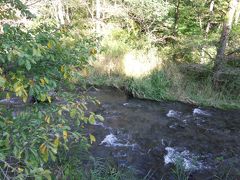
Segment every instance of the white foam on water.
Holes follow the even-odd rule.
[[[168,110],[170,111],[165,115],[168,117],[176,118],[179,119],[181,115],[181,112],[176,111],[172,110]]]
[[[12,98],[8,99],[4,99],[0,100],[0,103],[5,103],[3,104],[7,103],[12,104],[20,102],[19,101],[19,99],[15,98]]]
[[[179,124],[175,123],[171,125],[168,127],[171,129],[176,129],[178,125]]]
[[[187,124],[187,120],[185,118],[183,121],[184,124]]]
[[[141,108],[142,106],[138,104],[132,103],[123,103],[123,106],[131,108]]]
[[[100,144],[100,145],[104,145],[108,147],[135,147],[135,144],[129,144],[128,142],[124,144],[125,143],[120,143],[120,141],[116,136],[111,133],[112,134],[107,135]]]
[[[202,110],[198,108],[195,108],[193,111],[193,115],[198,115],[211,116],[211,114],[209,112]]]
[[[167,147],[164,149],[168,152],[167,153],[164,157],[165,166],[166,165],[171,163],[175,164],[179,161],[181,162],[183,166],[186,171],[195,170],[205,169],[209,167],[205,166],[204,165],[201,161],[196,160],[200,157],[199,156],[192,154],[187,150],[185,150],[181,152],[176,149],[175,149],[171,147]]]
[[[108,134],[110,135],[107,135],[104,139],[100,144],[100,145],[113,146],[115,145],[118,139],[116,138],[117,137],[112,134]]]
[[[103,123],[101,122],[95,122],[94,125],[96,126],[100,126],[105,127]]]

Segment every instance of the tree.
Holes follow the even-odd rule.
[[[101,29],[100,30],[101,26],[100,22],[101,14],[101,5],[100,0],[96,0],[96,33],[99,34]]]
[[[230,34],[233,22],[235,13],[239,4],[239,1],[237,0],[231,0],[229,4],[229,9],[227,13],[226,17],[223,23],[222,31],[218,48],[217,49],[217,53],[214,68],[215,71],[217,71],[222,68],[222,66],[224,62],[225,55],[225,51],[227,46],[227,43],[229,38],[229,34]]]
[[[173,35],[176,36],[177,36],[178,27],[179,15],[180,15],[179,12],[180,14],[179,10],[180,4],[180,0],[176,0],[175,5],[175,11],[174,20],[173,31]]]

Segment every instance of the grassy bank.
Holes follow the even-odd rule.
[[[219,90],[214,89],[212,77],[213,77],[211,69],[213,65],[212,59],[205,58],[205,65],[209,71],[198,76],[197,71],[193,69],[192,73],[181,69],[179,64],[183,64],[194,63],[198,65],[202,65],[198,60],[202,58],[197,49],[190,53],[188,48],[184,49],[182,44],[187,44],[189,43],[176,44],[175,49],[171,46],[173,45],[157,46],[150,37],[143,35],[139,37],[131,35],[121,28],[117,28],[105,34],[100,44],[100,52],[97,56],[95,61],[91,62],[91,67],[89,67],[82,72],[88,84],[99,86],[113,86],[119,88],[123,88],[134,95],[136,97],[160,101],[163,100],[167,100],[180,101],[195,104],[201,106],[209,106],[224,109],[235,109],[240,108],[240,98],[238,90],[228,86]],[[177,61],[173,58],[175,55],[180,57],[175,58]],[[214,55],[215,51],[211,46]]]
[[[143,64],[145,63],[148,65],[141,65],[147,69],[143,74],[139,75],[132,71],[132,75],[128,73],[124,72],[124,68],[122,65],[123,63],[118,59],[113,59],[109,60],[109,56],[108,58],[101,61],[98,60],[92,64],[92,67],[84,70],[84,74],[87,80],[87,83],[92,85],[99,86],[111,86],[119,88],[123,88],[129,92],[135,97],[160,101],[163,100],[168,100],[179,101],[193,104],[201,106],[209,106],[224,109],[236,109],[240,108],[240,96],[233,94],[226,88],[221,89],[221,91],[214,89],[211,76],[210,75],[203,78],[197,78],[190,75],[185,75],[180,72],[178,65],[174,64],[170,64],[162,61],[162,60],[157,58],[161,63],[156,64],[152,69],[147,67],[149,67],[147,59],[141,60]],[[136,69],[138,65],[132,65],[132,67]],[[147,57],[142,56],[143,59]],[[111,66],[109,67],[109,63]]]

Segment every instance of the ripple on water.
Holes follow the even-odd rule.
[[[123,103],[123,106],[130,108],[142,108],[142,105],[135,103],[131,103],[127,102],[129,103]]]
[[[104,145],[108,147],[133,147],[137,145],[134,144],[130,144],[129,142],[123,143],[120,142],[122,141],[118,139],[114,134],[110,133],[110,134],[106,136],[100,144],[100,145]]]
[[[199,108],[195,108],[193,111],[193,115],[198,115],[211,116],[211,114],[209,112],[202,110]]]
[[[170,111],[165,115],[168,117],[179,119],[181,117],[182,113],[177,111],[172,110],[168,110]]]
[[[23,102],[18,98],[11,98],[9,99],[2,99],[0,100],[0,104],[19,104]]]
[[[201,158],[197,155],[190,153],[188,150],[180,151],[175,148],[170,147],[166,147],[165,149],[167,152],[167,153],[164,157],[164,159],[165,165],[170,164],[170,163],[175,164],[179,162],[182,163],[183,166],[186,171],[195,170],[207,169],[210,167],[203,165],[205,164],[201,161],[197,159]]]

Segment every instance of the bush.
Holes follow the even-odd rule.
[[[73,76],[73,69],[80,68],[87,64],[87,61],[94,53],[93,47],[90,40],[82,39],[78,41],[64,41],[66,38],[66,28],[62,28],[61,30],[56,30],[43,26],[40,27],[33,30],[23,30],[23,28],[17,27],[12,27],[9,25],[4,25],[4,33],[0,35],[0,41],[2,42],[0,46],[0,60],[1,64],[0,69],[0,87],[4,90],[8,91],[7,97],[14,95],[21,97],[25,103],[30,96],[33,96],[40,101],[47,101],[51,102],[51,98],[48,93],[54,90],[63,79],[68,80],[72,80]]]
[[[103,118],[92,113],[85,115],[86,108],[83,102],[83,98],[76,95],[70,96],[63,93],[58,95],[59,103],[52,103],[51,92],[57,89],[60,90],[67,83],[71,82],[72,86],[75,81],[75,72],[87,65],[88,61],[95,53],[94,45],[90,39],[79,38],[78,40],[74,40],[67,32],[66,26],[58,30],[43,25],[35,29],[29,30],[17,26],[4,25],[4,33],[0,35],[0,64],[0,82],[1,94],[6,94],[7,99],[16,96],[22,98],[23,102],[27,102],[30,97],[34,97],[39,102],[48,102],[50,103],[31,104],[31,107],[25,106],[21,109],[1,107],[0,122],[0,179],[17,178],[15,179],[38,178],[44,177],[50,179],[53,168],[61,156],[57,155],[63,150],[67,151],[72,145],[81,142],[79,141],[90,142],[96,141],[93,135],[84,133],[82,130],[85,124],[89,123],[94,124],[96,118],[101,119]]]
[[[102,120],[102,117],[91,113],[90,115],[86,116],[84,112],[86,108],[81,101],[75,101],[76,98],[83,98],[81,97],[75,97],[65,96],[61,98],[65,98],[68,99],[68,103],[62,104],[37,104],[18,111],[19,112],[7,110],[1,113],[0,120],[0,167],[1,172],[0,177],[5,178],[17,178],[24,179],[30,177],[38,178],[43,176],[50,180],[50,169],[54,169],[57,163],[62,157],[58,155],[61,150],[66,151],[75,144],[79,144],[80,141],[87,142],[87,136],[89,136],[91,142],[95,141],[95,137],[93,135],[84,133],[83,128],[86,123],[95,124],[95,118]],[[86,142],[84,146],[88,146]]]

